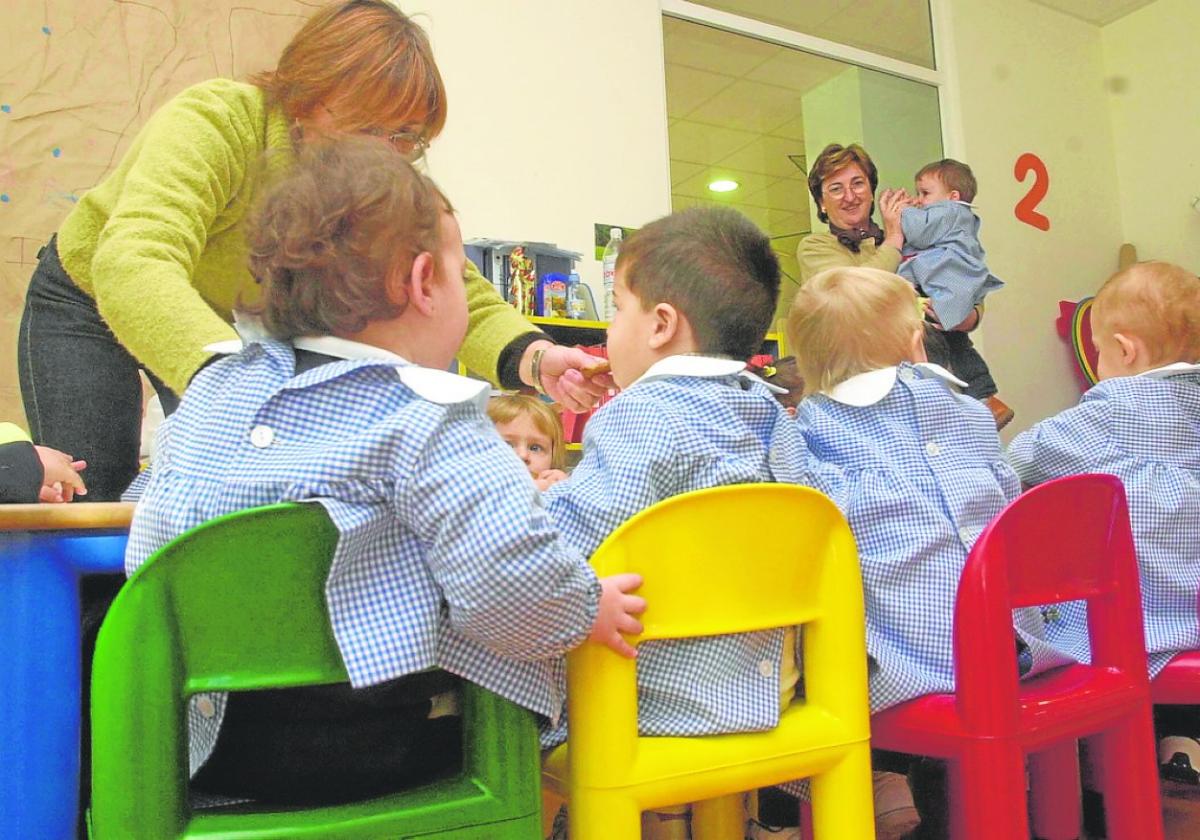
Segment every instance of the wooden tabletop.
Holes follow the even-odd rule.
[[[95,503],[27,504],[0,505],[0,531],[83,530],[126,528],[130,525],[135,505],[131,503],[115,502]]]

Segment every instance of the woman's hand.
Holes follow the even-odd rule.
[[[885,237],[883,243],[899,250],[903,247],[904,239],[901,223],[901,213],[907,207],[913,206],[913,201],[904,189],[888,189],[881,193],[878,203],[883,222]]]
[[[587,411],[616,384],[608,373],[587,374],[584,370],[595,367],[604,360],[581,349],[566,347],[543,340],[531,343],[523,355],[520,366],[521,379],[525,384],[536,388],[532,373],[532,358],[539,349],[543,349],[538,372],[541,386],[548,396],[568,410],[575,412]]]
[[[87,495],[87,489],[79,473],[88,466],[84,460],[73,460],[69,455],[48,447],[34,446],[35,450],[43,468],[43,485],[39,494],[39,501],[53,503],[73,501],[74,495]]]

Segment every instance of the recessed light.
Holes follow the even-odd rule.
[[[720,179],[709,183],[707,188],[711,191],[721,193],[730,192],[736,190],[739,186],[739,182],[728,179]]]

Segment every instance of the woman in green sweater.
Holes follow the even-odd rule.
[[[424,31],[385,0],[345,0],[318,10],[284,50],[275,70],[256,75],[249,84],[217,78],[188,88],[153,114],[115,170],[82,198],[41,253],[29,289],[19,337],[19,365],[23,402],[35,441],[88,460],[89,501],[115,500],[136,474],[141,413],[140,369],[147,373],[169,413],[194,374],[214,357],[204,347],[234,337],[231,312],[239,299],[252,300],[257,292],[246,266],[246,246],[241,225],[265,178],[289,163],[307,134],[356,133],[376,135],[415,160],[441,131],[446,117],[446,93]],[[465,274],[471,322],[460,360],[502,387],[536,386],[572,410],[592,405],[609,384],[604,377],[594,382],[580,371],[595,360],[581,350],[557,346],[505,303],[472,265]]]

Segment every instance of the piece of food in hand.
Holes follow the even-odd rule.
[[[597,358],[595,362],[581,368],[581,372],[588,378],[603,374],[610,373],[610,362],[606,359]]]

